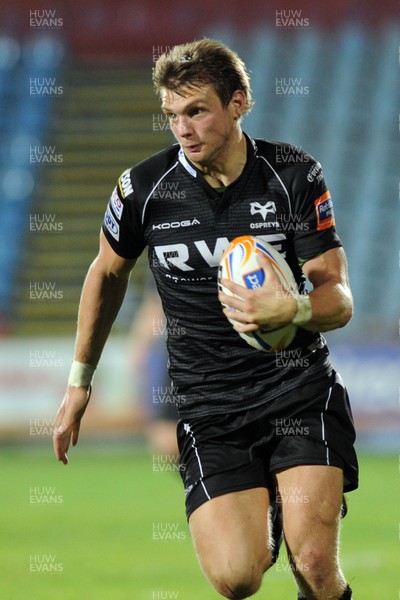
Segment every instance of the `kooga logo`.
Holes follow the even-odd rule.
[[[187,227],[199,224],[201,223],[195,218],[191,220],[188,220],[178,221],[167,223],[163,223],[155,225],[153,223],[153,230],[157,229],[158,230],[164,230],[174,228]]]

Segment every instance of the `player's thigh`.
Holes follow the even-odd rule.
[[[221,580],[227,581],[248,579],[253,573],[256,579],[261,577],[264,571],[268,568],[271,558],[268,541],[268,524],[269,494],[266,488],[259,487],[251,489],[229,493],[214,498],[204,503],[191,514],[189,521],[190,529],[199,560],[204,571],[214,585]]]
[[[322,465],[300,465],[275,472],[282,508],[284,534],[288,548],[292,555],[316,562],[323,560],[328,563],[336,560],[339,527],[343,488],[343,471],[337,467]]]

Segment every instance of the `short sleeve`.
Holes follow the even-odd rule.
[[[303,155],[308,159],[298,168],[293,186],[293,217],[298,225],[295,230],[293,241],[295,252],[301,264],[331,249],[342,245],[336,230],[333,203],[331,196],[324,178],[321,164],[308,154]]]
[[[114,251],[123,258],[128,259],[133,259],[139,257],[145,246],[143,239],[140,210],[138,205],[139,201],[133,188],[131,170],[127,169],[118,180],[117,184],[112,193],[105,212],[102,228],[104,234]]]

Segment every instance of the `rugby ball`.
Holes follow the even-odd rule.
[[[261,253],[268,259],[280,281],[281,287],[277,292],[283,294],[287,292],[298,293],[297,283],[289,266],[281,254],[268,243],[259,238],[249,235],[234,238],[222,256],[219,266],[218,279],[219,288],[227,295],[234,295],[222,285],[221,280],[225,278],[243,286],[248,289],[254,289],[264,285],[265,278],[265,273],[258,262],[257,255]],[[249,345],[259,350],[267,352],[275,352],[286,348],[294,339],[297,329],[296,325],[290,324],[277,329],[268,329],[260,328],[256,331],[239,334]],[[228,318],[233,325],[237,322],[233,319]],[[268,280],[265,284],[268,285]]]

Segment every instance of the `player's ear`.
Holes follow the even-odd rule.
[[[230,103],[232,107],[235,120],[240,119],[243,115],[245,109],[246,103],[246,96],[243,90],[236,90],[232,95]]]

